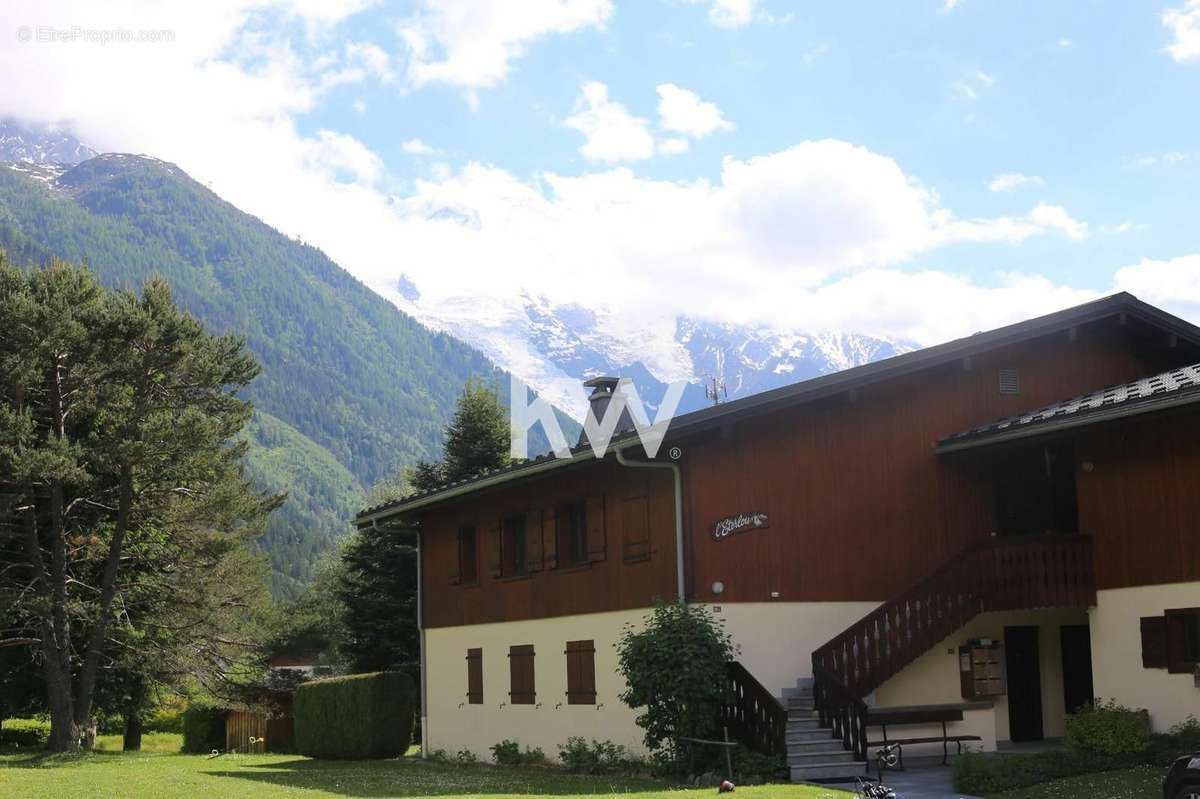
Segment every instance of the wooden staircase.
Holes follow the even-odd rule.
[[[983,612],[1060,607],[1086,607],[1096,604],[1091,539],[1081,535],[1045,535],[1028,537],[1000,537],[967,549],[902,594],[886,602],[813,652],[813,726],[835,741],[859,768],[866,763],[868,707],[863,699],[911,662]],[[797,703],[796,733],[809,732],[806,703]],[[791,706],[787,733],[792,736]],[[789,736],[789,763],[792,756]]]

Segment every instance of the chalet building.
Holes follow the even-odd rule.
[[[634,712],[621,703],[614,642],[659,599],[707,604],[723,619],[740,651],[730,674],[736,693],[727,717],[731,732],[768,751],[787,750],[795,777],[841,776],[859,769],[874,741],[906,739],[905,755],[954,752],[961,743],[984,749],[1063,735],[1065,714],[1096,696],[1144,709],[1159,731],[1200,710],[1200,329],[1126,294],[677,417],[655,460],[647,460],[635,434],[618,434],[603,460],[581,447],[568,459],[542,458],[361,512],[356,523],[419,531],[425,746],[479,753],[507,737],[552,753],[572,734],[643,748]],[[612,384],[593,380],[595,402],[605,404]]]

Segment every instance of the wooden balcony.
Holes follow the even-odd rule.
[[[842,737],[848,748],[865,757],[865,740],[860,741],[866,708],[861,699],[980,613],[1052,607],[1086,607],[1096,604],[1091,537],[1076,535],[1046,535],[1042,536],[993,538],[956,556],[908,590],[885,603],[813,652],[816,702],[824,726],[834,726],[836,737]]]

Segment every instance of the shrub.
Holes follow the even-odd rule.
[[[0,727],[0,747],[11,748],[39,748],[44,746],[49,736],[50,726],[48,721],[31,718],[27,719],[6,719]]]
[[[764,781],[770,781],[780,779],[785,779],[789,776],[785,755],[768,755],[756,752],[740,744],[733,752],[732,760],[734,772],[738,782],[749,784],[748,778],[757,777]]]
[[[308,757],[334,759],[358,759],[395,757],[403,755],[410,744],[414,714],[414,692],[411,678],[400,672],[389,671],[312,680],[297,687],[294,699],[295,740],[297,751]]]
[[[526,747],[523,753],[518,742],[509,739],[505,739],[493,745],[491,749],[495,763],[501,766],[537,765],[546,763],[546,759],[542,749]]]
[[[455,762],[461,765],[471,765],[476,764],[478,759],[474,752],[465,748],[459,750],[454,757]]]
[[[199,701],[188,705],[182,716],[181,728],[183,737],[181,751],[185,753],[205,753],[214,750],[223,750],[225,746],[225,726],[226,710],[209,703]]]
[[[1032,754],[1005,754],[966,752],[954,759],[954,787],[956,791],[973,795],[987,795],[1061,778],[1117,768],[1133,764],[1106,757],[1066,750],[1041,752]]]
[[[645,766],[629,754],[625,747],[608,740],[602,741],[592,740],[590,744],[582,737],[574,736],[569,738],[565,744],[559,745],[559,758],[564,768],[573,772],[587,774],[601,774],[626,773],[640,770]]]
[[[641,631],[627,627],[617,645],[619,668],[628,688],[619,696],[626,705],[641,710],[635,721],[645,731],[644,742],[659,763],[681,763],[684,757],[675,744],[680,737],[713,738],[716,731],[720,710],[728,691],[727,664],[734,656],[732,641],[719,621],[706,607],[658,603]]]
[[[1133,710],[1110,700],[1085,707],[1066,717],[1065,739],[1069,747],[1080,753],[1113,757],[1136,754],[1145,751],[1150,743],[1150,730],[1148,717],[1144,712]]]

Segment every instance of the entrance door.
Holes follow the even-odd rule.
[[[1008,703],[1010,740],[1014,742],[1039,740],[1043,738],[1038,626],[1005,627],[1005,641],[1008,684]]]
[[[1065,708],[1066,713],[1072,713],[1093,701],[1093,685],[1089,625],[1065,625],[1061,627],[1062,668],[1063,675]]]

